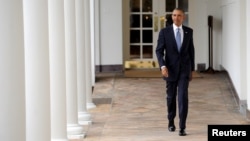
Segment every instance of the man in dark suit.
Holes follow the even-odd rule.
[[[165,81],[166,79],[166,91],[167,95],[166,97],[168,112],[168,117],[169,123],[168,128],[170,132],[174,132],[176,128],[174,123],[174,119],[176,115],[176,97],[178,97],[179,124],[179,136],[186,136],[186,121],[188,113],[188,91],[189,83],[192,79],[192,71],[194,71],[194,54],[195,52],[193,42],[193,31],[191,28],[187,27],[182,24],[185,18],[184,10],[177,8],[174,9],[172,14],[173,24],[164,28],[160,31],[156,50],[156,54],[162,75]]]

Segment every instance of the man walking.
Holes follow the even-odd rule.
[[[182,25],[185,18],[185,12],[181,9],[177,8],[173,10],[172,16],[173,24],[164,28],[160,31],[156,50],[156,54],[158,61],[164,80],[166,80],[166,92],[167,96],[166,96],[168,116],[169,123],[168,126],[168,130],[173,133],[176,129],[175,125],[174,120],[176,116],[176,110],[177,105],[176,101],[176,97],[178,97],[179,125],[180,130],[179,131],[180,136],[186,136],[186,121],[188,113],[188,91],[189,83],[192,79],[192,71],[194,71],[194,54],[195,52],[193,42],[193,30],[189,27]]]

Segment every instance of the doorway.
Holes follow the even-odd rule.
[[[186,19],[184,24],[186,24],[187,26],[188,20],[188,0],[130,0],[130,26],[129,30],[130,34],[129,53],[129,59],[131,60],[148,61],[153,61],[157,60],[155,53],[155,49],[157,45],[157,42],[159,31],[166,26],[172,23],[171,17],[172,11],[173,9],[177,7],[182,8],[185,12],[187,18]]]

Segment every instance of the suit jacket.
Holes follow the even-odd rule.
[[[189,78],[193,70],[194,72],[194,65],[195,67],[194,60],[194,55],[195,51],[193,43],[193,31],[190,27],[182,26],[183,32],[183,40],[180,52],[178,50],[174,32],[173,27],[173,25],[165,27],[161,30],[159,34],[157,46],[155,51],[158,61],[160,67],[165,65],[168,69],[168,74],[170,75],[166,78],[164,77],[165,80],[171,81],[175,81],[180,77],[185,77]]]

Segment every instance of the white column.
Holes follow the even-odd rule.
[[[83,127],[79,125],[78,120],[78,115],[77,94],[77,80],[76,51],[76,33],[75,12],[75,0],[64,0],[65,4],[64,3],[65,9],[65,42],[66,62],[66,83],[67,113],[67,124],[68,138],[71,139],[79,139],[84,137],[83,128]]]
[[[91,65],[92,73],[91,72],[92,79],[91,77],[92,83],[92,87],[96,86],[95,85],[95,76],[96,78],[95,73],[95,0],[91,0],[90,3],[90,25],[91,41]]]
[[[55,1],[49,0],[48,2],[49,20],[49,38],[50,42],[49,42],[50,64],[50,82],[51,104],[51,141],[67,141],[67,131],[66,108],[66,85],[65,62],[65,46],[64,17],[64,2],[62,1]]]
[[[49,68],[49,51],[48,28],[48,5],[47,1],[41,0],[23,0],[24,27],[25,54],[25,67],[26,103],[26,141],[47,141],[51,140],[51,136],[50,113],[50,91]]]
[[[93,103],[92,98],[92,79],[91,75],[92,71],[91,60],[91,44],[90,35],[91,37],[90,30],[90,1],[88,0],[84,0],[84,7],[85,27],[85,59],[86,69],[85,67],[86,73],[86,92],[87,108],[89,109],[94,108],[97,106]]]
[[[91,123],[91,115],[87,112],[86,99],[86,84],[85,80],[86,76],[85,71],[86,67],[85,66],[85,55],[84,32],[84,15],[83,17],[84,11],[84,0],[76,0],[76,38],[77,44],[76,42],[77,52],[77,86],[78,92],[77,90],[78,96],[78,116],[79,124],[84,125],[92,124]]]
[[[0,120],[0,141],[26,141],[25,134],[26,134],[25,117],[25,89],[24,80],[25,82],[24,73],[24,49],[23,32],[23,28],[22,1],[18,0],[8,0],[0,3],[0,32],[0,80],[0,109],[1,113]]]
[[[247,55],[246,59],[247,57],[246,62],[247,62],[246,65],[247,63],[246,68],[247,68],[246,71],[247,82],[246,86],[248,86],[247,89],[247,118],[250,119],[250,87],[249,89],[250,81],[250,73],[249,75],[250,69],[250,40],[249,42],[250,34],[250,26],[249,28],[250,23],[250,19],[249,15],[250,9],[250,1],[248,0],[246,0],[246,15],[245,13],[246,17],[246,43],[247,41],[246,46],[246,52],[247,50],[246,57]]]

